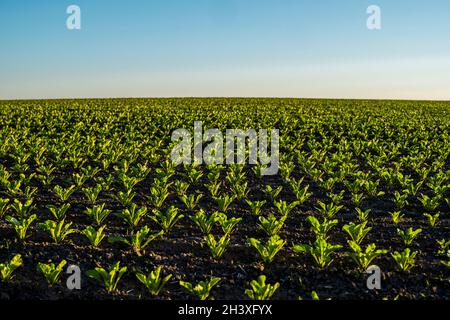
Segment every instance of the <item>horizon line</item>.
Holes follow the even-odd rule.
[[[304,97],[282,96],[135,96],[127,97],[121,96],[119,97],[78,97],[70,98],[72,97],[54,98],[20,98],[4,99],[0,98],[0,101],[4,102],[13,101],[30,101],[77,100],[115,100],[138,99],[286,99],[309,100],[333,100],[356,101],[383,101],[426,102],[450,102],[450,99],[435,99],[437,100],[429,99],[391,98],[365,98],[321,97]]]

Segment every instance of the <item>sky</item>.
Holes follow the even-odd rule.
[[[274,97],[450,100],[450,1],[444,0],[154,0],[0,0],[0,99],[127,97]],[[67,15],[66,10],[69,5],[78,5],[81,10],[81,30],[69,30],[66,26]],[[371,4],[381,8],[381,30],[368,30],[366,23],[369,15],[365,12]]]

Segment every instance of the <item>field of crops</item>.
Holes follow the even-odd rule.
[[[450,299],[450,165],[450,103],[436,102],[271,99],[93,99],[78,100],[0,101],[0,298],[5,299],[269,299]],[[261,176],[261,165],[174,165],[171,160],[171,133],[178,128],[193,130],[194,121],[203,121],[204,128],[231,129],[280,129],[280,169],[277,175]],[[366,268],[377,265],[381,272],[381,289],[368,289]],[[72,282],[76,289],[69,290],[67,280],[79,267],[82,283]]]

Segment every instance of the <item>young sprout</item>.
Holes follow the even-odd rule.
[[[254,238],[249,238],[248,243],[256,249],[260,255],[264,263],[269,264],[274,260],[275,256],[283,247],[287,242],[283,240],[277,235],[273,235],[267,240],[266,244],[262,244],[261,241]]]
[[[18,267],[22,266],[22,259],[20,254],[16,254],[11,260],[4,263],[0,263],[0,276],[2,281],[4,282],[10,280],[12,276],[12,274]]]
[[[273,285],[266,283],[266,276],[262,275],[260,275],[257,280],[252,280],[250,283],[251,288],[250,289],[246,289],[245,292],[248,297],[253,300],[269,300],[280,286],[278,282]]]
[[[401,271],[407,271],[413,267],[415,263],[415,258],[418,253],[417,251],[411,252],[410,248],[406,248],[403,252],[399,252],[395,251],[395,252],[391,254],[397,264],[398,269]]]
[[[293,248],[294,252],[301,253],[309,253],[313,258],[317,265],[321,268],[325,268],[329,266],[333,261],[332,254],[343,247],[340,245],[334,245],[330,244],[325,240],[321,239],[317,239],[313,245],[303,245],[305,244],[294,245]]]
[[[403,218],[404,216],[405,215],[400,212],[402,211],[397,211],[393,212],[389,212],[390,215],[394,224],[398,224]]]
[[[136,273],[136,278],[143,284],[144,284],[148,291],[152,296],[158,296],[160,292],[166,283],[171,279],[172,275],[171,273],[163,278],[161,276],[161,267],[157,267],[147,275],[146,275],[142,273]]]
[[[104,238],[105,237],[104,230],[106,227],[106,225],[102,226],[97,229],[91,226],[85,227],[87,228],[83,230],[83,234],[87,237],[93,247],[99,247],[100,244]]]
[[[98,267],[94,268],[96,269],[88,270],[86,274],[89,277],[95,279],[101,283],[109,293],[116,292],[118,284],[121,278],[127,271],[127,267],[120,267],[120,262],[116,262],[107,272],[104,268]]]
[[[265,200],[261,201],[254,201],[246,200],[246,203],[250,206],[253,215],[259,215],[262,207],[266,202]]]
[[[54,285],[58,282],[58,278],[63,269],[63,267],[67,264],[67,260],[62,260],[56,267],[54,263],[51,263],[51,262],[47,264],[39,262],[37,268],[44,276],[49,286],[53,286]]]
[[[406,246],[407,246],[411,245],[414,240],[417,236],[419,234],[422,232],[422,229],[418,228],[420,229],[413,230],[412,227],[411,227],[406,230],[397,229],[397,233],[401,238]]]
[[[206,300],[209,296],[212,289],[221,279],[222,278],[216,277],[212,277],[210,280],[206,281],[201,281],[197,284],[195,285],[189,282],[183,281],[179,281],[180,285],[188,291],[188,292],[197,297],[201,300]]]
[[[205,238],[205,242],[209,248],[213,259],[217,260],[222,256],[229,244],[230,240],[230,238],[228,234],[226,234],[217,240],[215,238],[212,234],[208,234]]]

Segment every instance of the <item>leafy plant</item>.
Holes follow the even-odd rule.
[[[372,228],[370,227],[366,227],[367,223],[368,222],[359,223],[361,224],[356,224],[352,222],[348,224],[344,225],[342,229],[345,231],[356,244],[360,244],[365,237]]]
[[[332,218],[344,207],[341,205],[336,205],[332,202],[327,204],[319,200],[318,202],[319,206],[320,207],[316,207],[317,211],[321,213],[323,215],[331,219]]]
[[[363,223],[364,222],[368,221],[368,218],[371,211],[371,209],[363,210],[359,208],[356,208],[356,211],[359,221]]]
[[[39,226],[42,229],[49,232],[51,237],[54,241],[54,242],[58,244],[65,240],[66,237],[71,234],[77,232],[77,230],[75,229],[71,229],[72,222],[66,224],[64,219],[58,222],[57,222],[50,220],[48,220],[44,223],[40,223]]]
[[[248,297],[253,300],[269,300],[273,295],[279,287],[280,285],[278,282],[273,285],[266,283],[266,276],[262,275],[260,275],[257,280],[252,280],[250,283],[251,289],[246,289],[245,292]]]
[[[422,204],[425,210],[430,211],[428,212],[433,212],[437,209],[440,204],[442,198],[440,195],[432,197],[430,197],[424,194],[421,194],[421,195],[418,199]]]
[[[166,283],[171,279],[172,275],[171,273],[163,278],[161,276],[161,267],[157,267],[147,275],[140,273],[136,273],[136,278],[143,284],[144,284],[150,294],[154,296],[158,296],[160,292]]]
[[[275,201],[274,203],[278,210],[282,216],[286,216],[300,203],[297,201],[295,201],[291,203],[288,205],[286,201]]]
[[[396,212],[391,212],[389,213],[391,216],[393,223],[396,224],[400,223],[400,222],[404,216],[405,215],[400,212],[402,211],[394,211]]]
[[[248,241],[250,245],[256,248],[262,259],[264,263],[271,263],[275,257],[275,256],[283,247],[287,243],[278,236],[279,235],[274,235],[267,240],[266,244],[262,244],[261,241],[254,238],[249,238]]]
[[[410,194],[406,193],[401,194],[397,191],[394,192],[394,197],[392,200],[397,209],[401,209],[407,205],[408,203],[408,201],[407,200],[409,195]]]
[[[182,287],[185,288],[188,292],[197,297],[201,300],[206,300],[209,296],[212,289],[221,279],[222,278],[217,277],[213,277],[208,281],[200,281],[198,284],[194,285],[191,283],[185,281],[181,281],[179,282]]]
[[[153,220],[161,226],[166,233],[170,231],[173,228],[177,221],[184,217],[184,215],[178,213],[178,209],[173,206],[168,207],[165,211],[153,210],[153,214],[151,217],[152,221]]]
[[[310,223],[311,227],[311,231],[315,234],[316,238],[316,239],[320,239],[327,240],[328,238],[328,233],[334,226],[338,224],[338,220],[337,219],[331,220],[324,218],[322,223],[320,223],[318,219],[313,216],[309,216],[305,219]]]
[[[7,198],[0,198],[0,219],[2,218],[8,209],[9,208],[9,204],[10,200]]]
[[[22,266],[22,259],[20,254],[16,254],[11,260],[4,263],[0,263],[0,274],[2,282],[10,280],[12,276],[12,274],[18,267]]]
[[[259,217],[259,222],[260,222],[259,226],[268,236],[272,236],[278,234],[281,229],[282,228],[287,217],[287,215],[282,216],[279,220],[271,213],[272,214],[269,214],[268,218],[266,218],[262,216]]]
[[[54,192],[59,198],[62,202],[64,202],[68,201],[69,197],[75,192],[75,185],[71,185],[70,187],[66,188],[64,188],[58,185],[56,185],[53,190]]]
[[[90,204],[95,205],[97,201],[99,195],[102,190],[102,186],[99,184],[94,187],[90,188],[83,188],[82,190],[84,194],[88,200]]]
[[[363,250],[357,242],[353,241],[348,242],[353,252],[349,252],[349,256],[357,263],[363,273],[371,264],[374,259],[382,255],[387,253],[387,250],[377,249],[375,244],[371,243]]]
[[[262,190],[266,195],[267,196],[269,201],[273,203],[278,196],[282,190],[282,187],[280,186],[274,189],[269,185],[266,185],[266,188]]]
[[[105,225],[103,226],[102,226],[97,229],[91,226],[86,227],[83,231],[83,233],[88,239],[93,247],[99,247],[100,244],[104,238],[105,237],[104,230],[107,226]]]
[[[411,227],[406,230],[397,229],[397,233],[401,238],[406,246],[409,246],[414,240],[417,236],[419,234],[422,232],[422,229],[418,228],[420,229],[413,230],[412,227]]]
[[[58,221],[65,219],[66,215],[67,212],[71,205],[68,203],[62,205],[61,206],[47,205],[47,207],[50,211],[54,218]]]
[[[313,258],[317,265],[321,268],[325,268],[329,266],[333,261],[332,254],[343,247],[340,245],[335,245],[329,244],[326,240],[322,239],[317,239],[313,245],[303,245],[305,244],[294,245],[293,248],[294,252],[301,253],[309,253]]]
[[[228,234],[226,234],[218,239],[217,241],[215,238],[212,234],[208,234],[205,238],[205,242],[209,248],[213,259],[217,260],[221,257],[228,246],[229,244],[230,238]]]
[[[437,213],[433,215],[428,213],[424,213],[424,215],[427,219],[430,226],[430,227],[434,228],[436,225],[438,221],[440,214],[441,213]]]
[[[119,282],[121,278],[127,271],[127,267],[120,267],[120,262],[116,262],[107,272],[104,268],[98,267],[92,270],[87,270],[87,276],[94,279],[98,281],[104,286],[108,293],[111,293],[116,291]]]
[[[123,220],[131,227],[137,227],[140,222],[142,219],[147,213],[147,207],[144,206],[138,209],[137,210],[137,205],[133,203],[130,207],[125,209],[120,212],[115,214],[118,217]]]
[[[113,195],[113,196],[121,205],[126,207],[130,205],[136,195],[136,193],[131,190],[127,190],[129,191],[118,191],[117,194]]]
[[[253,215],[259,215],[262,207],[266,202],[265,200],[261,201],[252,201],[246,200],[246,203],[250,206]]]
[[[203,196],[202,194],[196,194],[198,195],[191,194],[189,195],[184,195],[180,197],[181,201],[185,204],[186,208],[191,211],[194,211],[200,200]]]
[[[64,267],[67,263],[67,261],[66,260],[62,260],[56,267],[54,263],[47,263],[47,264],[39,262],[37,268],[44,276],[49,286],[53,286],[54,285],[58,282],[58,278]]]
[[[217,216],[217,221],[221,227],[223,232],[227,235],[231,234],[236,226],[242,219],[243,218],[230,217],[232,218],[227,217],[227,215],[223,213],[218,213]]]
[[[200,210],[195,213],[195,215],[191,215],[190,218],[198,227],[202,233],[207,234],[211,233],[212,228],[215,223],[217,222],[218,218],[218,212],[214,212],[208,216],[203,210]]]
[[[437,251],[437,255],[442,256],[449,256],[450,258],[450,240],[441,239],[436,241],[439,246],[439,250]]]
[[[235,197],[231,197],[227,195],[224,196],[220,197],[216,197],[215,199],[217,203],[220,212],[221,212],[225,213],[233,201]]]
[[[13,225],[18,237],[20,241],[24,242],[29,236],[27,233],[28,229],[32,222],[36,220],[37,216],[34,214],[27,218],[23,218],[19,219],[19,220],[11,216],[6,216],[5,220],[12,224]]]
[[[100,204],[102,205],[96,205],[91,208],[86,208],[84,212],[87,215],[99,226],[102,225],[111,212],[111,210],[105,209],[105,204]]]
[[[33,209],[35,209],[35,206],[33,205],[33,201],[32,199],[28,200],[24,203],[23,203],[16,199],[15,198],[13,204],[11,204],[11,208],[16,212],[19,218],[24,218],[28,217]]]
[[[112,243],[118,242],[122,242],[131,247],[132,247],[135,252],[138,256],[141,256],[141,252],[147,247],[149,243],[158,237],[162,236],[165,233],[162,230],[156,233],[152,234],[150,233],[151,229],[147,226],[144,226],[139,230],[128,237],[118,236],[113,236],[109,237],[109,241]]]
[[[415,262],[415,258],[418,252],[417,251],[411,252],[410,248],[406,248],[403,252],[394,251],[396,252],[392,253],[391,254],[397,264],[398,269],[401,271],[407,271],[414,266]]]

